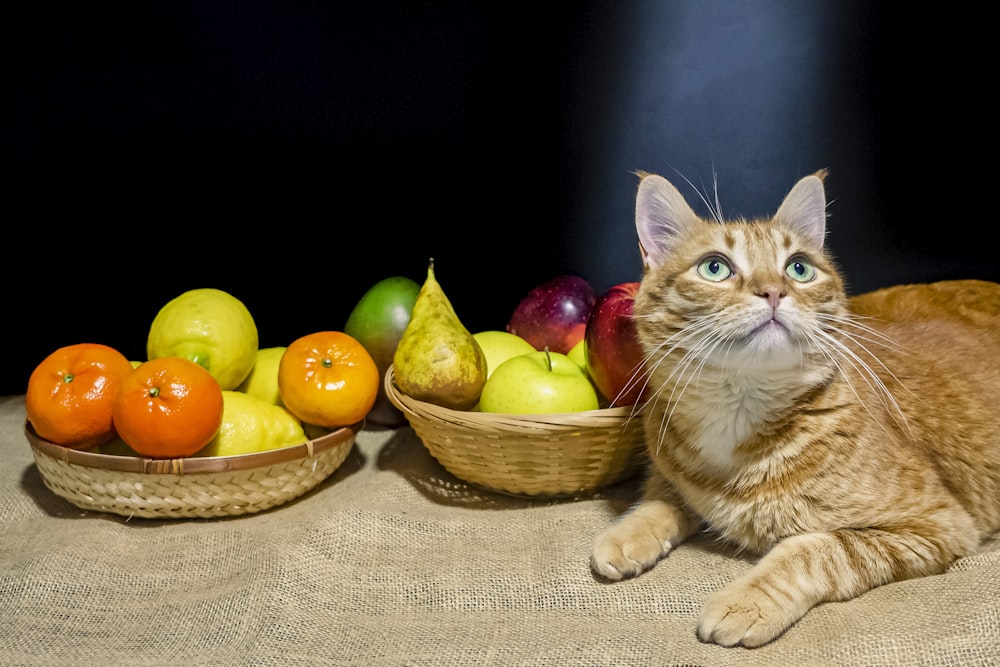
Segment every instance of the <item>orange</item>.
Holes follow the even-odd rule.
[[[377,365],[372,356],[357,339],[341,331],[321,331],[301,337],[288,345],[279,363],[278,384],[282,401],[287,409],[304,423],[330,428],[337,428],[357,423],[363,420],[372,408],[377,397],[381,378]]]
[[[116,430],[121,439],[142,456],[153,458],[181,458],[190,456],[205,446],[216,434],[222,423],[224,403],[221,387],[211,373],[197,363],[181,357],[161,357],[144,362],[129,373],[123,380],[113,403],[113,417]]]
[[[26,393],[26,415],[39,436],[51,442],[75,449],[86,449],[109,442],[116,436],[112,416],[112,406],[115,394],[121,382],[132,370],[131,363],[123,354],[104,344],[80,343],[59,348],[46,357],[33,371],[29,378]]]

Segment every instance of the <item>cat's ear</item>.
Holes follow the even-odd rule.
[[[775,220],[793,228],[815,243],[818,247],[822,247],[825,239],[826,213],[826,201],[823,181],[826,175],[825,169],[800,179],[785,198],[775,215]]]
[[[640,179],[636,201],[635,218],[640,250],[645,268],[655,268],[661,264],[665,255],[669,253],[672,245],[688,226],[698,223],[699,219],[675,186],[662,177],[654,174],[639,173]]]

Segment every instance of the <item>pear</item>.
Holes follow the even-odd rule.
[[[487,360],[478,342],[460,320],[434,274],[433,257],[429,263],[426,279],[422,285],[414,303],[410,320],[400,338],[393,357],[395,382],[401,392],[413,398],[456,410],[469,410],[477,404],[487,377]]]

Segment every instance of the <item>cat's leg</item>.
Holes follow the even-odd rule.
[[[942,572],[954,556],[946,546],[925,534],[897,533],[873,529],[845,529],[828,532],[798,535],[782,540],[749,571],[708,598],[699,619],[696,631],[700,640],[727,646],[757,647],[775,639],[820,602],[851,599],[875,587],[894,581]]]
[[[698,524],[697,520],[681,509],[669,484],[655,471],[646,482],[642,499],[638,504],[611,526],[596,537],[591,556],[591,567],[594,572],[608,579],[616,580],[637,575],[647,570],[690,535]]]

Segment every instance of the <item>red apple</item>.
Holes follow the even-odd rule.
[[[587,366],[593,382],[603,396],[614,406],[624,406],[633,405],[645,398],[647,385],[645,371],[643,367],[644,354],[638,339],[633,316],[634,301],[639,288],[639,282],[627,282],[613,286],[598,298],[592,310],[586,327],[585,344]]]
[[[519,303],[506,326],[506,330],[527,340],[538,350],[548,347],[550,351],[565,354],[578,342],[584,338],[588,318],[596,300],[596,294],[588,281],[578,276],[564,275],[552,279],[534,288]]]

